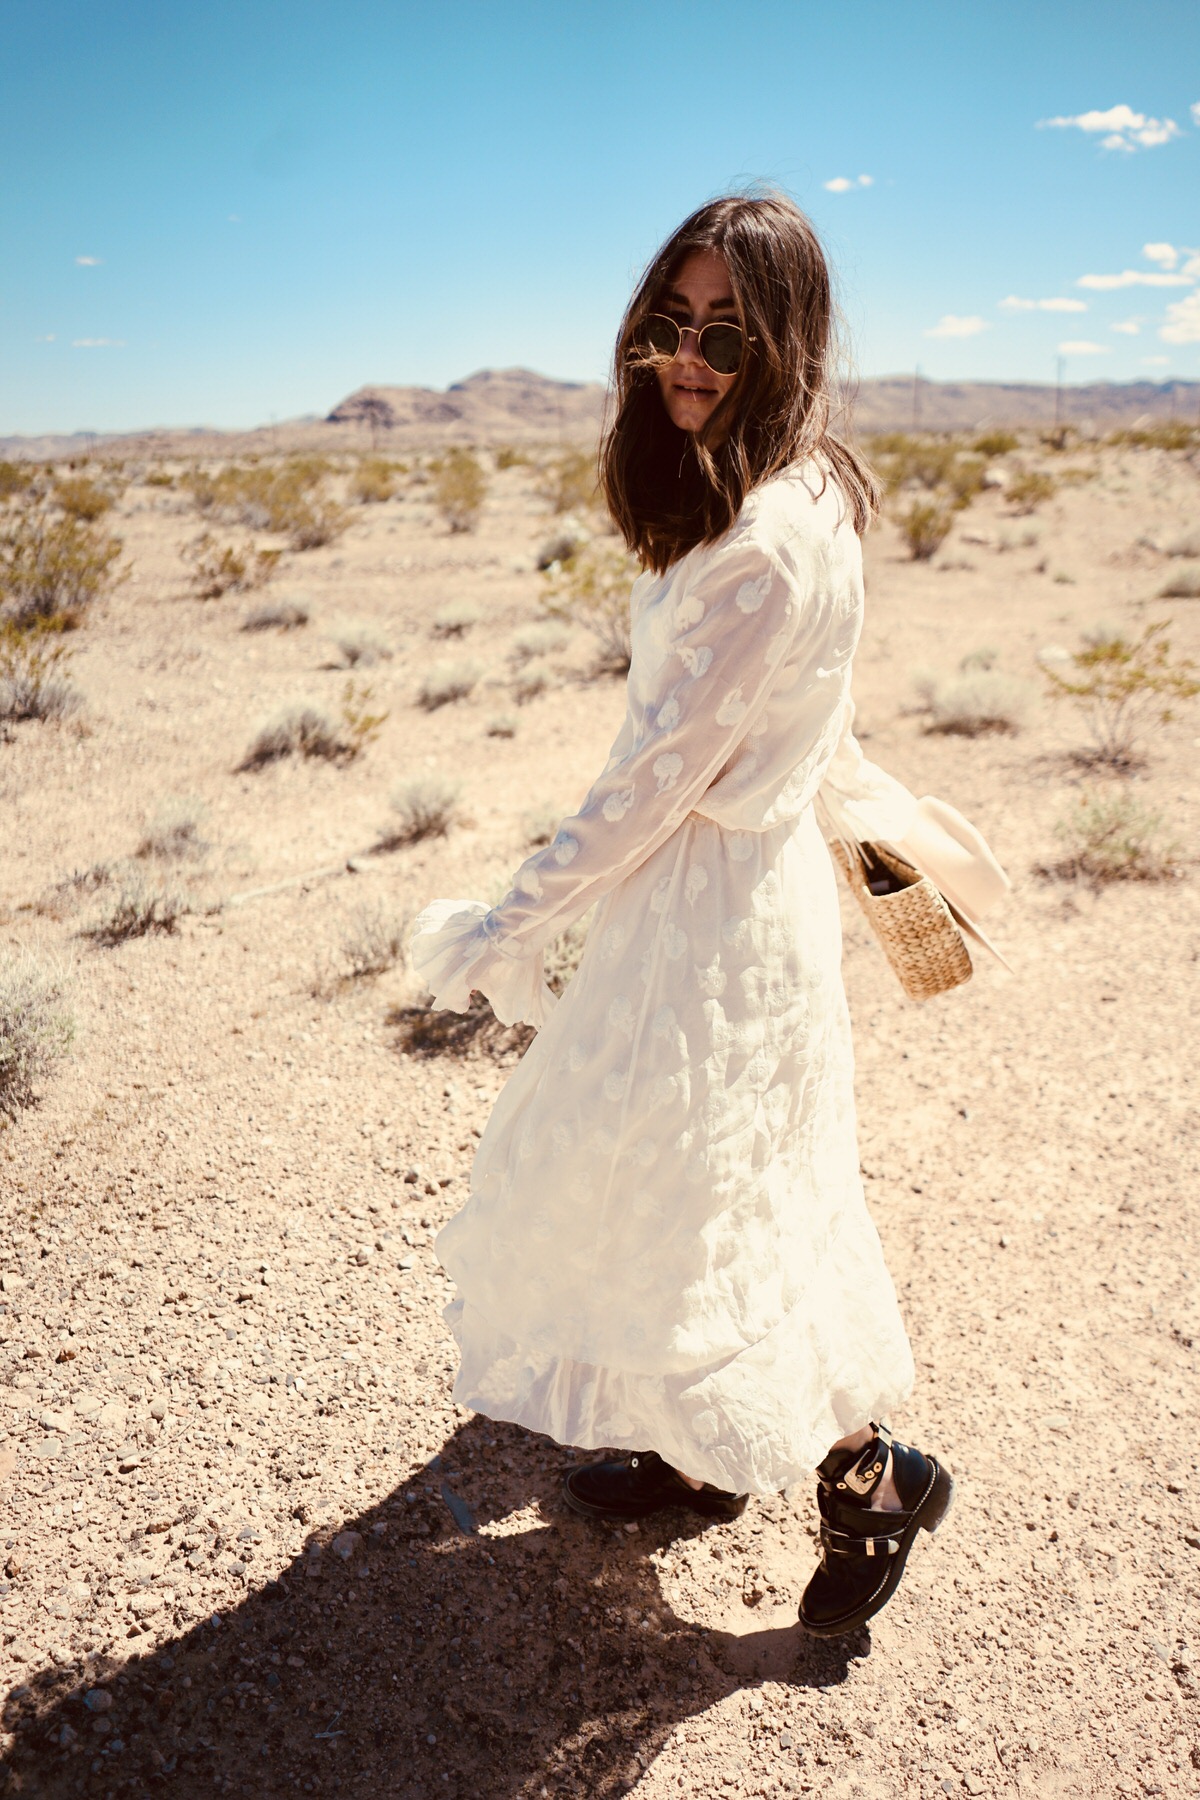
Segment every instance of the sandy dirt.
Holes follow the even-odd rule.
[[[199,528],[175,492],[130,486],[115,519],[132,573],[76,636],[77,721],[17,726],[0,751],[2,937],[68,965],[79,1038],[36,1104],[0,1135],[0,1666],[5,1794],[486,1796],[1009,1796],[1195,1795],[1200,1789],[1200,1451],[1195,1426],[1199,1267],[1195,1197],[1199,705],[1154,736],[1133,787],[1187,850],[1179,880],[1094,887],[1038,875],[1087,775],[1070,757],[1085,735],[1071,707],[1039,701],[1018,735],[929,736],[913,703],[912,669],[947,670],[986,645],[1040,696],[1036,654],[1097,621],[1172,617],[1175,644],[1200,656],[1200,607],[1155,599],[1169,565],[1154,547],[1197,519],[1198,470],[1179,455],[1114,449],[1075,456],[1099,472],[1019,520],[992,491],[968,509],[931,565],[906,561],[892,525],[868,539],[868,621],[855,677],[865,749],[912,786],[951,799],[985,831],[1016,885],[994,932],[1018,975],[982,966],[966,989],[921,1007],[906,1000],[846,895],[846,975],[856,1030],[862,1166],[914,1342],[920,1382],[896,1430],[945,1457],[959,1481],[957,1508],[869,1629],[827,1644],[805,1637],[795,1607],[815,1560],[811,1490],[755,1501],[737,1523],[703,1529],[680,1514],[626,1530],[590,1527],[564,1509],[558,1485],[570,1451],[456,1408],[433,1233],[465,1197],[473,1147],[515,1055],[420,1056],[401,1049],[401,1009],[418,998],[403,968],[350,980],[343,945],[364,905],[399,920],[440,894],[497,898],[526,851],[525,814],[574,807],[602,763],[623,711],[620,682],[587,679],[587,635],[576,632],[545,695],[513,704],[509,640],[540,612],[535,552],[554,527],[522,467],[497,474],[477,533],[448,536],[419,486],[369,509],[330,547],[285,559],[268,597],[306,596],[313,622],[289,634],[238,629],[255,596],[194,599],[178,550]],[[204,801],[209,851],[172,872],[195,906],[174,932],[102,949],[85,935],[106,895],[51,893],[72,872],[132,855],[149,815],[178,795]],[[325,633],[347,617],[372,624],[396,653],[364,673],[389,715],[375,744],[349,765],[297,760],[235,773],[260,721],[302,698],[336,711],[345,680]],[[372,855],[396,783],[432,770],[462,781],[460,821],[445,839]],[[428,713],[413,702],[422,673],[444,656],[477,656],[487,672],[471,698]],[[432,613],[462,599],[483,612],[461,647],[432,639]],[[518,717],[513,739],[486,735],[497,712]]]

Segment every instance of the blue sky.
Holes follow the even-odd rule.
[[[630,283],[659,240],[702,198],[755,178],[783,184],[814,217],[836,266],[858,368],[866,375],[921,369],[928,377],[1051,380],[1061,353],[1067,379],[1200,376],[1200,9],[1193,0],[1073,4],[1051,0],[839,7],[802,0],[572,1],[212,0],[196,8],[141,0],[7,0],[0,100],[0,433],[212,423],[233,428],[326,409],[364,381],[443,385],[482,367],[522,364],[562,378],[601,378]]]

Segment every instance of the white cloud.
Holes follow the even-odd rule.
[[[75,258],[76,265],[83,267],[93,267],[101,265],[102,259],[92,256],[80,255]]]
[[[1058,344],[1058,353],[1064,356],[1095,355],[1108,353],[1112,347],[1085,340],[1069,340]]]
[[[987,322],[977,315],[963,316],[948,314],[942,317],[936,326],[925,331],[924,336],[936,338],[962,338],[974,336],[990,328]]]
[[[57,340],[55,334],[44,334],[39,336],[35,337],[34,341],[40,343],[51,343]]]
[[[842,193],[858,188],[866,188],[875,184],[872,176],[863,174],[853,179],[841,176],[830,179],[823,184],[826,190],[835,193]]]
[[[1193,123],[1200,127],[1200,101],[1191,104],[1190,112]]]
[[[1155,147],[1182,135],[1180,128],[1171,118],[1157,119],[1135,111],[1125,104],[1119,104],[1105,110],[1091,110],[1077,115],[1059,116],[1039,121],[1039,126],[1053,128],[1076,128],[1087,134],[1103,133],[1102,146],[1107,149],[1132,152],[1139,148]]]
[[[1139,334],[1141,327],[1140,322],[1137,318],[1124,321],[1116,322],[1110,326],[1110,330],[1119,334],[1131,336]]]
[[[1167,308],[1167,322],[1161,326],[1158,335],[1162,341],[1175,344],[1200,343],[1200,291],[1195,291]]]
[[[1116,274],[1088,274],[1078,280],[1077,285],[1094,290],[1112,290],[1135,286],[1160,287],[1188,286],[1196,277],[1186,269],[1172,273],[1160,271],[1125,270]]]
[[[1002,299],[998,304],[1003,310],[1024,312],[1037,311],[1068,313],[1079,313],[1088,310],[1087,303],[1077,299],[1066,297],[1055,297],[1039,299],[1030,299],[1011,295]]]
[[[97,347],[125,347],[125,340],[114,340],[101,337],[99,338],[84,338],[71,341],[74,347],[90,348]]]
[[[1145,258],[1160,265],[1164,269],[1174,269],[1181,253],[1170,243],[1163,242],[1145,243],[1142,253]]]
[[[1160,367],[1169,365],[1171,358],[1165,355],[1156,355],[1141,358],[1143,366]]]

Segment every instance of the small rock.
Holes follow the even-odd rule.
[[[61,1438],[50,1438],[32,1446],[32,1454],[37,1457],[48,1458],[57,1456],[62,1448]]]
[[[129,1610],[138,1617],[143,1617],[160,1609],[163,1603],[162,1595],[153,1591],[143,1591],[132,1596],[129,1602]]]
[[[348,1561],[360,1547],[362,1543],[361,1534],[355,1531],[348,1530],[339,1533],[333,1538],[330,1547],[334,1554],[344,1561]]]
[[[101,1407],[98,1416],[98,1422],[103,1429],[120,1430],[124,1428],[126,1415],[124,1407],[115,1402],[109,1402]]]
[[[794,1746],[794,1737],[792,1732],[784,1730],[780,1735],[779,1740],[779,1746],[781,1750],[791,1750]]]
[[[39,1424],[47,1431],[69,1432],[74,1422],[71,1412],[66,1411],[56,1411],[47,1409],[39,1414]]]
[[[10,1653],[16,1660],[24,1662],[34,1661],[38,1654],[34,1646],[27,1641],[18,1637],[11,1642],[7,1647]]]
[[[169,1410],[169,1402],[165,1396],[159,1395],[152,1400],[149,1410],[152,1418],[161,1422],[167,1418]]]
[[[84,1704],[92,1711],[96,1713],[104,1713],[110,1711],[113,1705],[113,1701],[111,1693],[101,1688],[95,1688],[88,1691],[84,1696]]]
[[[0,1291],[7,1293],[15,1293],[21,1291],[27,1284],[25,1277],[15,1272],[8,1272],[0,1276]]]
[[[370,1261],[374,1253],[373,1245],[361,1245],[355,1253],[355,1260],[357,1264],[364,1265]]]
[[[104,1404],[103,1400],[98,1396],[87,1394],[75,1395],[72,1403],[74,1412],[80,1417],[86,1420],[94,1418],[101,1411]]]
[[[982,1795],[985,1791],[983,1782],[980,1778],[972,1774],[967,1774],[964,1778],[964,1785],[968,1793],[974,1796]]]

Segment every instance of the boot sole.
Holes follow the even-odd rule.
[[[674,1509],[686,1510],[712,1522],[727,1522],[741,1515],[745,1510],[747,1502],[744,1496],[736,1509],[706,1507],[702,1502],[702,1496],[698,1493],[695,1502],[682,1498],[672,1498],[634,1510],[601,1507],[574,1494],[570,1485],[572,1471],[563,1479],[563,1496],[569,1507],[582,1517],[595,1521],[634,1522],[658,1513]]]
[[[903,1575],[908,1556],[920,1530],[934,1534],[947,1515],[953,1503],[955,1487],[950,1471],[931,1456],[934,1474],[923,1498],[914,1509],[908,1523],[900,1536],[900,1550],[888,1559],[883,1579],[874,1593],[848,1613],[832,1620],[811,1621],[805,1617],[802,1603],[799,1612],[799,1621],[811,1635],[822,1637],[842,1636],[858,1628],[883,1608],[894,1594]]]

